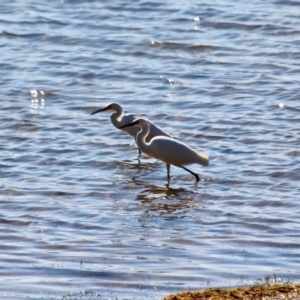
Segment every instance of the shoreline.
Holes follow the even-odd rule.
[[[195,291],[185,291],[174,294],[170,294],[163,297],[162,300],[261,300],[300,300],[300,283],[296,284],[290,283],[276,283],[272,284],[252,285],[247,287],[225,288],[211,288]]]

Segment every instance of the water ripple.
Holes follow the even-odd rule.
[[[219,2],[217,6],[211,3],[138,1],[130,3],[120,0],[113,3],[72,1],[56,1],[46,6],[34,0],[25,2],[17,0],[2,6],[0,14],[0,44],[2,56],[0,79],[2,93],[1,110],[1,126],[0,234],[3,266],[0,272],[0,294],[3,298],[24,299],[43,294],[53,298],[83,290],[95,290],[105,297],[156,299],[167,293],[209,286],[228,286],[251,283],[270,274],[299,281],[299,221],[299,109],[299,15],[296,1],[248,2]],[[175,137],[211,157],[208,169],[197,165],[190,166],[203,179],[196,184],[191,175],[179,168],[171,167],[171,181],[167,182],[165,164],[143,156],[139,157],[134,140],[111,125],[108,112],[90,116],[93,110],[111,102],[118,102],[129,112],[135,112],[148,117]]]

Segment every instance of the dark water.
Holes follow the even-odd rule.
[[[64,1],[12,0],[0,5],[1,156],[0,205],[0,297],[7,299],[60,299],[66,294],[93,290],[104,298],[133,299],[157,299],[166,293],[209,286],[227,286],[249,284],[274,275],[284,280],[300,281],[300,206],[299,201],[300,181],[300,7],[298,1],[164,1]],[[189,173],[175,167],[171,168],[172,179],[168,187],[165,165],[144,156],[139,159],[133,139],[111,126],[108,113],[89,115],[92,111],[111,102],[119,102],[127,111],[145,115],[178,139],[209,155],[212,164],[206,168],[196,165],[189,167],[201,175],[202,181],[197,184]]]

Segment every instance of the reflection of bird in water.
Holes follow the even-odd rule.
[[[112,123],[115,127],[124,131],[134,138],[135,139],[138,132],[139,132],[139,128],[132,126],[133,127],[119,128],[130,123],[137,119],[142,119],[146,121],[148,123],[149,127],[149,132],[147,136],[146,137],[146,141],[149,142],[153,137],[158,136],[166,136],[171,137],[169,134],[164,131],[158,126],[153,123],[149,120],[136,114],[130,113],[125,114],[123,109],[119,104],[115,103],[111,103],[105,107],[92,112],[92,115],[97,113],[100,112],[109,110],[114,111],[111,115],[110,118]],[[139,148],[139,152],[141,155],[141,152]]]
[[[145,140],[149,132],[149,126],[147,122],[143,119],[138,119],[130,123],[119,128],[121,129],[133,126],[138,126],[142,129],[138,133],[136,139],[137,144],[140,150],[149,156],[162,161],[166,163],[168,181],[170,176],[170,164],[184,169],[190,173],[195,176],[196,180],[199,181],[199,175],[184,167],[184,165],[196,163],[204,166],[208,166],[209,162],[208,158],[204,155],[199,153],[188,146],[187,145],[172,138],[164,136],[157,136],[153,138],[148,142]]]
[[[190,211],[191,207],[199,207],[199,203],[195,199],[197,196],[198,192],[182,188],[169,188],[167,184],[166,188],[154,185],[149,185],[137,195],[136,199],[142,204],[145,209],[145,211],[141,219],[147,219],[151,216],[159,214],[160,215],[168,215],[168,218],[173,219],[178,218],[181,214],[177,215],[172,213],[185,210]]]

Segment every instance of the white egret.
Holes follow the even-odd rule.
[[[100,112],[109,110],[114,111],[111,115],[110,118],[112,123],[115,127],[124,131],[134,138],[135,140],[138,132],[139,132],[139,128],[134,126],[125,128],[120,128],[124,125],[126,125],[133,122],[134,120],[139,119],[144,119],[149,125],[149,132],[147,136],[146,137],[146,141],[149,142],[153,137],[158,136],[166,136],[171,137],[169,134],[164,131],[158,126],[153,123],[149,120],[143,117],[136,114],[130,113],[126,113],[125,115],[123,108],[117,103],[112,103],[102,108],[101,108],[91,113],[92,115],[97,113]],[[141,152],[139,148],[139,152],[141,155]]]
[[[141,128],[137,135],[136,140],[139,149],[147,155],[154,158],[162,161],[166,164],[168,181],[170,177],[170,164],[184,169],[190,173],[195,176],[196,180],[199,181],[199,175],[184,167],[184,165],[196,163],[205,166],[209,166],[209,159],[204,155],[197,152],[187,145],[172,138],[164,136],[157,136],[153,138],[147,143],[145,139],[149,132],[149,125],[145,120],[141,119],[137,119],[129,124],[121,126],[120,130],[121,129],[134,126],[135,127],[139,127]]]

